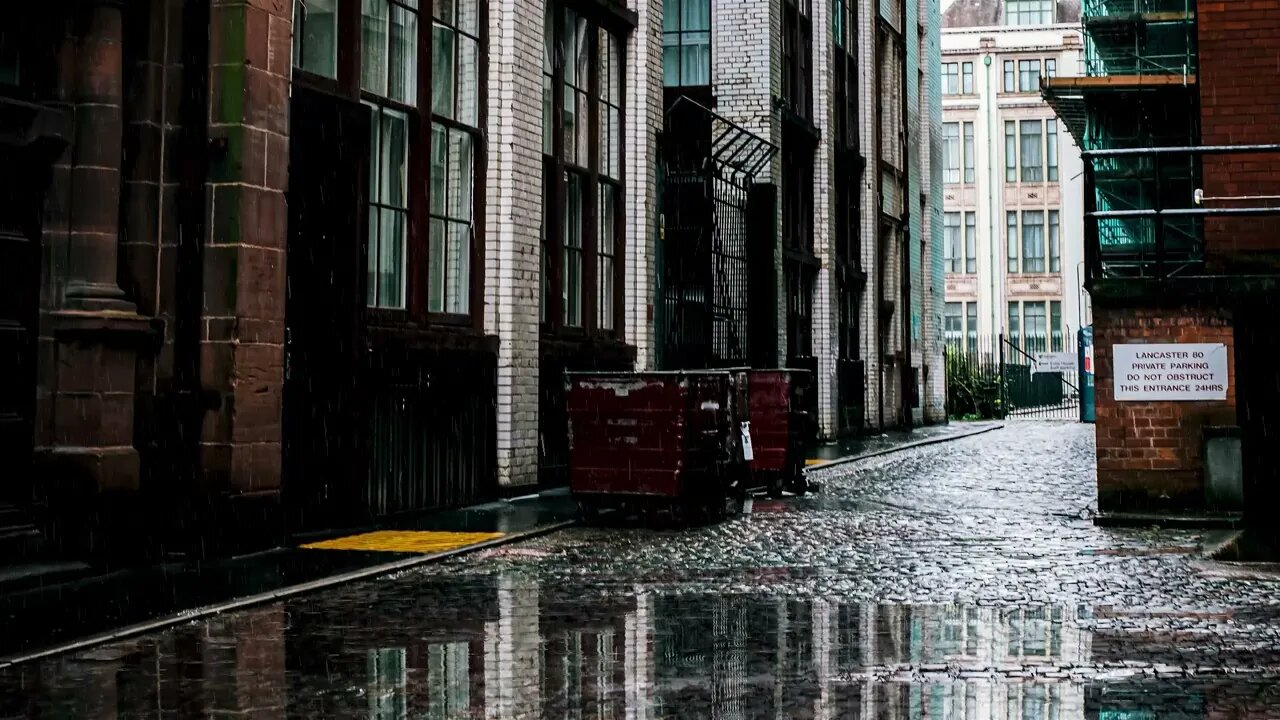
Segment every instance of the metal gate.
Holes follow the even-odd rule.
[[[663,145],[664,167],[662,256],[659,328],[663,367],[680,369],[747,365],[749,350],[750,281],[748,199],[755,176],[777,151],[773,145],[687,97],[679,97],[668,110]]]
[[[1078,378],[1079,370],[1059,372],[1042,371],[1037,365],[1036,357],[1005,336],[1000,335],[1002,389],[1004,394],[1003,403],[1005,417],[1080,420],[1080,395]]]

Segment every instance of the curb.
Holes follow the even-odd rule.
[[[942,437],[926,438],[890,448],[840,458],[807,467],[806,472],[828,469],[834,467],[894,453],[910,449],[943,443],[968,438],[1002,429],[1006,426],[1002,422],[988,427],[984,427],[960,434]]]
[[[181,611],[156,619],[97,634],[38,650],[0,657],[0,669],[83,649],[113,641],[120,640],[187,622],[336,586],[408,569],[465,554],[545,535],[577,524],[579,520],[572,519],[557,522],[472,545],[436,553],[406,558],[280,588],[219,603]]]
[[[1095,515],[1093,522],[1097,527],[1136,528],[1158,527],[1164,529],[1209,529],[1230,530],[1243,528],[1243,518],[1238,516],[1186,516],[1131,513],[1108,513]]]

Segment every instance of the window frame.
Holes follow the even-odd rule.
[[[1019,250],[1020,242],[1018,215],[1017,211],[1006,210],[1006,255],[1007,261],[1006,274],[1020,274],[1020,260],[1021,254]]]
[[[974,94],[974,63],[971,61],[962,62],[961,79],[961,94],[968,95]]]
[[[944,261],[947,274],[960,274],[962,266],[961,254],[962,250],[962,213],[955,211],[948,211],[943,213],[943,231]]]
[[[957,184],[961,183],[963,158],[961,147],[961,122],[944,122],[943,127],[943,154],[944,184]]]
[[[1018,149],[1017,122],[1013,120],[1004,120],[1005,149],[1004,153],[1005,183],[1019,183],[1018,164]]]
[[[465,314],[435,313],[428,309],[430,286],[430,228],[432,127],[436,119],[431,110],[434,69],[432,65],[434,7],[420,0],[416,9],[399,0],[384,0],[390,6],[401,6],[416,17],[414,92],[400,101],[362,88],[364,51],[363,44],[363,0],[336,0],[336,64],[334,75],[317,74],[293,63],[302,61],[291,50],[292,82],[326,93],[407,114],[407,214],[404,255],[404,301],[401,307],[365,307],[370,325],[412,322],[422,326],[468,326],[478,332],[483,330],[483,314],[486,220],[486,185],[487,149],[483,133],[488,117],[488,28],[489,0],[473,0],[476,20],[476,123],[472,146],[471,218],[471,246],[468,255],[467,310]],[[371,208],[375,198],[365,197],[366,204]],[[370,146],[371,162],[377,149]],[[372,241],[367,252],[373,252]]]
[[[781,95],[782,102],[794,113],[805,120],[813,122],[813,46],[812,7],[811,0],[782,0],[782,72]]]
[[[965,303],[965,327],[966,347],[970,353],[976,353],[978,342],[978,302],[974,301]]]
[[[1015,93],[1017,85],[1016,65],[1014,60],[1003,60],[1003,77],[1002,88],[1004,93]]]
[[[1043,121],[1039,119],[1023,119],[1018,121],[1019,175],[1019,183],[1037,183],[1044,182],[1044,132]],[[1035,148],[1034,164],[1028,164],[1028,148]],[[1029,141],[1034,137],[1034,142]],[[1033,131],[1028,133],[1029,128]]]
[[[1035,210],[1023,210],[1021,214],[1021,269],[1023,274],[1045,274],[1046,259],[1045,210]],[[1039,235],[1038,239],[1029,235],[1029,230],[1039,229]],[[1038,222],[1027,222],[1034,218]]]
[[[1017,92],[1022,93],[1033,93],[1039,91],[1039,79],[1041,75],[1041,62],[1039,58],[1028,59],[1024,58],[1017,61],[1017,71],[1018,79]]]
[[[1061,272],[1060,218],[1060,211],[1056,209],[1048,209],[1046,220],[1048,249],[1048,272],[1057,273]]]
[[[1056,118],[1045,119],[1044,130],[1045,151],[1044,156],[1046,168],[1045,176],[1047,181],[1056,183],[1059,179],[1058,150],[1058,131]]]
[[[1005,18],[1008,25],[1019,26],[1030,26],[1051,24],[1055,22],[1056,16],[1056,0],[1005,0]]]
[[[942,95],[956,95],[961,94],[960,66],[960,62],[942,62],[941,81]]]
[[[711,85],[714,65],[712,34],[713,30],[714,0],[701,0],[706,3],[707,12],[705,29],[688,30],[684,26],[686,3],[699,0],[663,0],[663,21],[662,38],[663,76],[662,83],[664,88],[688,88],[707,87]],[[707,75],[704,82],[685,82],[685,48],[701,46],[685,42],[687,36],[706,34]],[[669,47],[674,47],[677,60],[676,83],[668,83],[666,75],[666,52]],[[667,18],[676,16],[674,29],[667,29]],[[675,38],[675,43],[668,43],[668,38]]]
[[[539,305],[540,325],[542,333],[568,337],[596,336],[621,340],[625,335],[626,180],[626,129],[627,117],[626,40],[630,30],[612,21],[604,8],[568,0],[547,0],[545,12],[550,15],[552,49],[545,48],[548,17],[544,16],[544,54],[551,59],[550,92],[551,147],[546,148],[547,129],[544,125],[542,221],[540,231],[541,276]],[[569,158],[566,154],[565,120],[566,69],[569,59],[566,44],[566,19],[571,15],[584,20],[587,47],[585,104],[587,128],[586,151]],[[618,178],[604,176],[601,166],[600,35],[603,30],[615,38],[618,50],[618,108],[619,117]],[[599,318],[600,218],[600,185],[613,184],[618,190],[614,203],[613,294],[612,328],[603,328]],[[581,274],[579,324],[570,324],[566,315],[569,309],[565,301],[565,250],[578,253]],[[568,246],[565,236],[570,173],[579,180],[584,190],[579,209],[580,247]]]
[[[960,345],[964,337],[965,303],[957,301],[947,301],[944,305],[944,342],[949,346],[955,347]]]
[[[1059,300],[1051,300],[1049,303],[1048,333],[1050,346],[1050,350],[1054,352],[1062,352],[1065,345],[1064,340],[1065,336],[1062,317],[1062,302]]]

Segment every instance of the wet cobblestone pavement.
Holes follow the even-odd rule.
[[[80,717],[751,718],[1118,720],[1280,718],[1280,586],[1268,572],[1203,559],[1199,550],[1218,536],[1194,531],[1101,529],[1089,521],[1094,495],[1092,426],[1019,422],[994,432],[818,471],[821,495],[756,502],[751,514],[714,527],[687,530],[577,528],[388,577],[196,622],[78,653],[0,671],[0,717]]]

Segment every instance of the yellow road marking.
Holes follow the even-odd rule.
[[[808,466],[813,466],[826,464],[829,461],[821,459],[807,459],[805,463],[807,467]]]
[[[504,537],[504,533],[489,532],[396,531],[371,532],[302,545],[303,549],[341,550],[430,554],[447,551]]]

